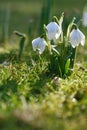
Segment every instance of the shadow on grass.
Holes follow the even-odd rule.
[[[18,53],[16,49],[14,50],[14,49],[9,52],[0,53],[0,61],[1,65],[4,61],[11,61],[9,62],[13,61],[17,61],[17,53]]]
[[[11,80],[9,81],[5,81],[5,83],[4,84],[0,86],[0,98],[4,100],[4,101],[8,101],[8,99],[9,99],[11,94],[16,94],[17,90],[17,82],[15,80]]]
[[[43,87],[45,87],[47,80],[45,76],[45,79],[42,75],[42,78],[40,75],[40,79],[37,80],[33,83],[31,85],[32,88],[30,92],[31,93],[35,95],[38,95],[42,93]]]
[[[3,117],[0,116],[0,130],[41,130],[43,129],[35,128],[35,127],[25,123],[21,121],[12,115],[10,113],[9,116],[5,117],[7,116]]]

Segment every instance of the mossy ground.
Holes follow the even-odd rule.
[[[31,8],[24,6],[28,3],[24,2],[19,2],[20,8],[13,6],[13,14],[11,18],[9,42],[5,45],[0,48],[0,130],[56,130],[87,130],[87,93],[87,53],[86,51],[87,47],[86,43],[84,48],[80,46],[78,48],[77,58],[72,74],[68,77],[64,79],[58,77],[54,75],[49,75],[47,72],[47,61],[44,60],[42,66],[36,53],[35,54],[31,48],[31,42],[28,48],[26,43],[24,51],[21,60],[18,59],[18,45],[19,39],[16,39],[16,42],[15,42],[11,33],[16,29],[25,33],[27,33],[28,22],[25,28],[25,23],[28,19],[28,16],[32,15],[36,20],[38,23],[39,12],[40,8],[35,8],[38,11],[34,12]],[[70,9],[70,4],[68,0],[66,4],[64,1],[63,7],[60,1],[60,13],[62,9],[62,11]],[[87,2],[84,0],[81,7],[78,3],[78,6],[75,11],[80,19],[83,5]],[[72,3],[71,10],[67,15],[68,18],[73,17],[72,10],[74,10],[75,2],[70,2]],[[81,28],[87,36],[86,28],[81,27]],[[2,12],[4,8],[4,4],[2,0],[1,5]],[[36,2],[33,1],[29,3],[34,2],[34,6],[36,7]],[[14,5],[18,5],[17,2],[13,2]],[[52,14],[57,8],[53,8]],[[21,17],[17,21],[15,17],[20,17]],[[39,1],[39,7],[41,7],[41,3]],[[24,18],[24,22],[20,20]],[[37,17],[34,17],[36,15],[37,13]],[[65,23],[67,24],[69,20]],[[35,35],[37,34],[32,34]]]

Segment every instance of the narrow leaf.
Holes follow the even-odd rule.
[[[52,49],[56,54],[60,56],[60,53],[57,51],[59,50],[57,50],[53,47]]]
[[[65,68],[65,74],[67,74],[69,70],[70,62],[70,58],[66,61]]]

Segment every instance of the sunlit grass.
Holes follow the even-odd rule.
[[[85,63],[80,64],[80,63],[75,64],[74,73],[67,79],[61,79],[57,77],[48,77],[44,70],[45,66],[45,63],[42,67],[38,64],[40,63],[34,64],[34,66],[27,63],[20,62],[19,64],[15,62],[11,58],[14,57],[14,56],[10,57],[10,61],[8,59],[7,65],[0,65],[1,72],[0,73],[1,80],[0,81],[0,109],[1,111],[7,113],[10,109],[10,113],[6,114],[1,114],[2,122],[0,122],[0,124],[5,130],[7,127],[4,126],[3,121],[7,124],[9,120],[10,124],[12,122],[11,126],[8,125],[8,128],[13,128],[12,127],[12,125],[15,126],[14,129],[18,129],[19,128],[18,124],[20,124],[20,128],[22,127],[27,129],[28,128],[32,129],[32,130],[36,128],[39,129],[50,129],[55,130],[59,128],[66,130],[69,128],[69,124],[71,126],[70,130],[78,129],[77,130],[78,130],[87,128],[86,127],[86,117],[87,109],[86,111],[87,103],[86,99],[87,97],[87,90],[86,85],[87,87],[87,71]],[[78,128],[78,124],[76,123],[78,120],[82,123],[79,124],[80,127]],[[55,121],[55,126],[54,124]],[[23,126],[21,125],[24,124]]]

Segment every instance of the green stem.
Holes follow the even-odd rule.
[[[19,47],[20,45],[19,50],[19,55],[18,53],[19,60],[21,58],[24,46],[25,38],[26,37],[22,37],[20,41],[20,43]]]
[[[14,31],[14,35],[15,34],[20,37],[21,37],[21,39],[19,45],[19,50],[18,57],[20,60],[23,52],[24,44],[24,43],[26,39],[26,35],[21,33],[17,31]]]
[[[76,55],[77,49],[76,48],[72,48],[72,52],[70,60],[71,60],[70,66],[72,70],[73,69],[75,61],[76,61]]]

